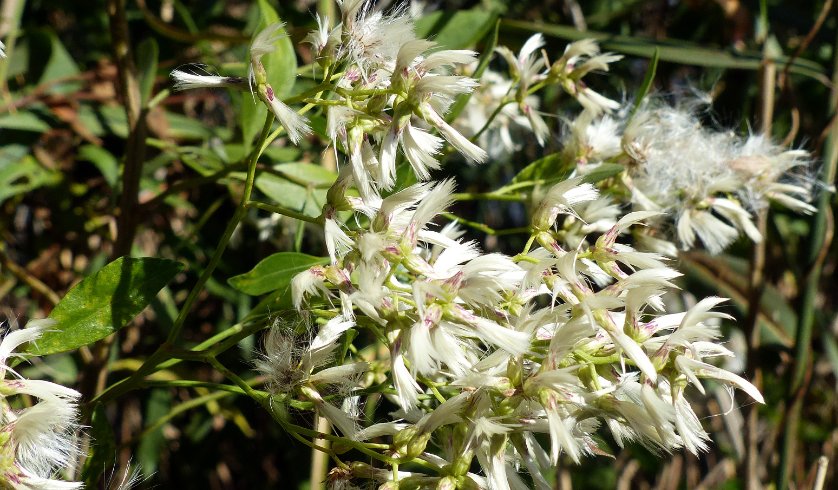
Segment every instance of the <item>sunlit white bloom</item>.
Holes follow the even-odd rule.
[[[512,78],[519,82],[519,92],[525,95],[530,85],[542,78],[542,74],[540,73],[545,66],[544,58],[540,56],[539,49],[544,46],[544,39],[540,32],[529,37],[522,47],[517,56],[508,48],[504,46],[500,46],[494,49],[505,59],[509,67]]]
[[[245,80],[239,77],[231,77],[208,74],[202,74],[190,73],[184,70],[176,69],[170,75],[174,81],[174,90],[179,91],[200,88],[235,87],[243,88]]]
[[[705,378],[714,379],[721,382],[729,384],[745,392],[752,398],[759,403],[764,403],[764,399],[758,389],[745,379],[735,374],[707,363],[693,359],[685,355],[681,355],[676,358],[675,363],[676,366],[698,390],[704,393],[704,389],[698,378]]]
[[[8,359],[19,356],[14,351],[23,344],[34,342],[47,330],[56,324],[51,320],[37,320],[30,322],[29,327],[8,333],[0,343],[0,411],[2,411],[0,437],[0,482],[5,487],[17,489],[74,489],[83,487],[80,482],[71,482],[58,479],[56,474],[70,465],[78,455],[79,451],[75,438],[79,429],[77,404],[80,394],[74,390],[48,381],[23,379],[7,365]],[[9,398],[23,395],[29,397],[34,403],[25,405],[26,408],[12,408]],[[12,378],[6,379],[6,374],[11,374]]]
[[[564,140],[563,154],[569,159],[573,159],[578,165],[595,164],[615,157],[622,152],[622,133],[619,121],[608,115],[597,117],[590,111],[585,110],[568,126],[568,132]]]
[[[293,278],[291,283],[292,301],[295,307],[299,309],[301,306],[305,296],[314,294],[319,291],[327,296],[329,292],[325,285],[326,279],[326,272],[324,268],[317,266],[299,273]]]
[[[563,56],[550,67],[550,75],[558,77],[562,86],[567,93],[576,98],[585,109],[594,115],[618,109],[620,104],[613,100],[609,99],[594,91],[581,80],[584,76],[593,71],[608,71],[610,63],[620,60],[623,56],[610,53],[600,53],[599,45],[591,38],[570,43],[566,48]]]
[[[343,30],[342,37],[344,41],[341,48],[343,52],[338,53],[338,57],[345,57],[353,64],[359,67],[363,78],[368,77],[376,65],[394,64],[400,47],[415,38],[411,19],[404,10],[400,8],[387,15],[379,10],[375,10],[363,1],[354,0],[345,2],[341,6],[343,14]]]
[[[422,389],[418,384],[405,366],[404,359],[399,353],[392,356],[391,366],[394,388],[396,389],[398,402],[401,407],[405,410],[409,410],[416,406],[418,399],[418,395],[422,393]]]
[[[318,13],[315,18],[317,23],[317,28],[309,33],[306,37],[304,41],[310,44],[319,61],[325,61],[333,54],[332,52],[339,41],[340,32],[338,28],[330,29],[330,19],[325,15]]]
[[[329,255],[333,263],[337,261],[338,257],[342,257],[351,247],[353,242],[350,238],[343,230],[335,219],[329,218],[324,221],[324,231],[326,244]]]
[[[599,194],[597,189],[589,183],[583,183],[581,178],[572,178],[559,183],[552,186],[535,211],[532,219],[534,226],[538,229],[546,229],[554,223],[559,214],[575,214],[574,205],[596,199]]]
[[[533,131],[529,118],[521,114],[517,105],[507,104],[500,107],[513,87],[513,81],[488,68],[480,79],[479,85],[472,94],[468,103],[461,114],[454,122],[455,127],[471,139],[482,131],[477,141],[478,145],[486,150],[493,160],[504,158],[521,147],[521,142],[515,138],[528,130]],[[536,96],[529,96],[524,99],[526,105],[536,110],[540,104]]]
[[[481,163],[485,161],[488,155],[484,150],[473,143],[443,119],[430,104],[425,103],[420,106],[419,110],[422,117],[430,124],[436,128],[449,143],[453,146],[469,161],[475,163]]]
[[[543,70],[546,64],[544,58],[537,52],[545,44],[542,34],[535,34],[526,41],[516,57],[506,46],[497,47],[496,51],[507,61],[512,79],[517,83],[517,93],[516,98],[520,110],[527,120],[540,145],[544,145],[549,133],[549,129],[537,109],[528,96],[530,86],[536,83],[544,78]]]
[[[268,97],[270,104],[270,108],[278,120],[283,126],[292,142],[297,143],[306,135],[312,133],[308,123],[308,119],[301,115],[277,98],[274,93],[270,90]]]
[[[743,139],[730,132],[716,132],[703,126],[691,108],[646,105],[637,111],[625,129],[622,142],[624,150],[635,162],[629,169],[629,183],[635,208],[661,211],[673,217],[678,240],[683,248],[693,248],[699,241],[712,253],[720,253],[743,233],[752,241],[757,242],[762,238],[753,221],[753,211],[763,208],[773,201],[800,212],[812,212],[810,185],[805,174],[810,163],[807,153],[797,150],[785,150],[758,135]],[[664,242],[649,243],[654,246]]]

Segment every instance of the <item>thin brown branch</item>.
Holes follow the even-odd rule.
[[[60,300],[59,295],[40,280],[32,275],[23,267],[14,262],[7,254],[4,247],[0,246],[0,265],[4,269],[8,271],[19,280],[27,285],[35,291],[41,294],[55,306]]]

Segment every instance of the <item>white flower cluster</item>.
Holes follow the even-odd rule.
[[[409,487],[464,488],[551,488],[543,475],[565,455],[573,461],[604,451],[593,434],[607,430],[619,446],[635,441],[657,451],[703,451],[709,438],[685,394],[690,384],[703,393],[703,378],[742,390],[759,403],[763,396],[746,380],[713,364],[715,359],[734,354],[719,343],[718,321],[728,315],[712,311],[723,299],[707,298],[684,313],[667,313],[663,298],[680,274],[669,267],[663,254],[637,250],[620,237],[676,214],[680,239],[689,246],[699,237],[710,249],[730,242],[707,236],[710,219],[753,232],[749,214],[733,200],[733,194],[750,198],[749,211],[769,198],[807,210],[802,189],[777,180],[803,157],[752,138],[745,145],[728,138],[726,157],[711,165],[729,168],[723,176],[689,160],[726,137],[694,126],[671,121],[665,109],[643,109],[631,118],[606,115],[620,106],[588,88],[581,79],[593,70],[605,71],[619,56],[601,52],[594,41],[573,42],[552,65],[540,51],[544,44],[540,34],[528,39],[517,56],[505,48],[497,48],[509,67],[509,81],[499,78],[492,92],[498,101],[468,133],[474,138],[493,120],[529,128],[542,145],[551,134],[531,95],[547,84],[560,86],[585,108],[565,142],[562,157],[578,170],[576,176],[551,186],[533,210],[530,239],[520,255],[485,254],[454,225],[436,229],[433,220],[453,204],[454,181],[429,182],[431,170],[439,168],[446,144],[472,163],[484,162],[488,154],[444,119],[456,96],[474,91],[479,82],[456,73],[477,60],[473,51],[446,50],[414,35],[411,18],[401,8],[385,14],[361,0],[340,1],[341,23],[332,30],[322,16],[308,39],[330,87],[326,96],[306,101],[326,108],[326,136],[348,161],[329,190],[321,217],[330,263],[301,272],[292,281],[293,305],[320,326],[310,341],[278,325],[269,332],[258,368],[274,393],[316,409],[330,421],[347,444],[384,463],[376,467],[364,462],[340,463],[330,478],[346,486],[354,480],[376,480],[385,488]],[[296,143],[310,130],[307,121],[274,96],[259,58],[272,49],[278,26],[259,32],[252,45],[249,83]],[[626,214],[583,176],[606,161],[625,164],[622,181],[636,210]],[[384,396],[399,408],[389,420],[362,425],[360,414],[360,387],[366,395]],[[396,164],[401,158],[421,182],[402,189],[396,187]],[[398,465],[409,462],[423,471],[403,471]],[[184,87],[192,83],[182,75],[173,75]],[[470,472],[475,457],[483,474]],[[519,111],[506,111],[503,106],[514,102]],[[207,86],[231,83],[212,79]]]
[[[355,441],[388,440],[387,457],[408,461],[417,458],[436,470],[430,473],[393,473],[358,464],[337,472],[341,478],[398,479],[402,483],[461,485],[466,480],[483,488],[517,488],[524,484],[517,471],[527,471],[538,488],[550,488],[541,475],[564,454],[574,461],[601,451],[592,435],[603,426],[620,445],[635,440],[653,449],[671,451],[682,447],[694,453],[705,449],[708,437],[684,394],[690,383],[703,392],[702,377],[742,389],[761,403],[761,394],[746,380],[707,361],[733,353],[716,342],[720,334],[713,320],[727,316],[711,310],[722,299],[709,297],[685,313],[665,314],[662,296],[679,274],[666,266],[662,256],[637,251],[616,241],[629,227],[657,215],[653,211],[626,214],[592,245],[566,251],[555,238],[554,221],[575,213],[575,207],[598,197],[594,187],[574,179],[555,185],[534,215],[535,240],[542,246],[514,257],[481,253],[474,242],[463,241],[454,225],[435,231],[430,221],[450,204],[454,183],[417,184],[370,205],[359,201],[357,210],[369,218],[369,226],[345,233],[331,265],[314,267],[296,276],[292,284],[295,306],[336,304],[339,312],[323,326],[309,350],[291,363],[285,361],[294,347],[283,334],[272,333],[265,359],[284,359],[261,366],[270,379],[298,378],[286,389],[303,386],[298,393],[316,404],[344,436]],[[392,400],[401,408],[393,420],[361,428],[351,415],[324,401],[316,391],[317,377],[332,380],[354,379],[375,362],[386,362]],[[389,360],[371,359],[317,371],[318,362],[307,361],[312,352],[336,349],[340,333],[352,328],[366,329],[388,346]],[[486,477],[468,472],[475,456]],[[542,447],[535,435],[549,433],[550,447]]]
[[[623,163],[627,169],[621,183],[627,190],[628,202],[634,210],[654,210],[662,213],[649,229],[653,233],[642,233],[637,237],[651,249],[674,256],[676,248],[667,242],[677,240],[683,249],[695,248],[698,240],[712,253],[720,253],[743,233],[755,243],[763,239],[753,221],[755,212],[774,202],[795,212],[812,213],[815,208],[810,205],[813,181],[806,175],[812,164],[807,151],[783,149],[761,134],[743,138],[733,133],[712,130],[701,124],[694,107],[673,107],[651,101],[642,106],[631,117],[628,107],[616,117],[609,116],[597,117],[585,112],[573,122],[564,146],[565,160],[584,172],[593,170],[602,162]],[[607,199],[595,208],[598,213],[614,203]],[[597,216],[587,216],[583,209],[582,220],[589,223],[597,220]],[[665,231],[669,223],[674,224],[674,237]]]
[[[594,71],[608,72],[610,63],[619,60],[623,57],[612,53],[601,53],[596,42],[588,39],[570,43],[560,58],[549,67],[546,57],[538,52],[545,46],[542,34],[535,34],[525,42],[517,56],[508,47],[500,46],[495,49],[507,63],[510,78],[488,69],[481,78],[480,83],[465,110],[465,116],[457,121],[467,134],[474,135],[482,132],[480,142],[494,154],[505,156],[519,148],[509,131],[517,127],[526,128],[534,134],[539,145],[544,145],[552,132],[538,110],[539,100],[533,95],[541,86],[556,85],[573,97],[591,114],[607,113],[619,108],[620,104],[597,93],[584,83],[583,77]],[[506,105],[514,102],[518,107]]]
[[[3,488],[27,490],[41,489],[52,490],[81,488],[81,483],[64,481],[56,478],[57,472],[68,467],[78,455],[78,448],[75,442],[76,433],[79,428],[77,424],[77,400],[81,395],[74,390],[48,381],[24,379],[9,366],[8,360],[21,355],[14,352],[20,345],[36,341],[44,331],[55,323],[50,320],[31,321],[27,328],[13,331],[5,335],[0,345],[0,423],[0,483]],[[30,406],[22,405],[11,400],[22,396],[31,397],[38,401]],[[12,376],[6,379],[7,373]]]

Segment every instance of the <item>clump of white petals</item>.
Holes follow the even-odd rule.
[[[308,305],[338,303],[341,315],[326,325],[354,315],[356,326],[370,321],[388,341],[387,377],[394,394],[385,395],[401,409],[392,420],[364,427],[347,423],[337,408],[318,405],[326,417],[334,418],[338,432],[358,440],[375,436],[391,441],[389,453],[467,468],[476,457],[486,476],[462,474],[480,488],[506,488],[506,482],[521,481],[516,468],[527,468],[531,475],[540,474],[565,455],[574,462],[602,450],[592,437],[600,427],[610,431],[620,446],[634,440],[654,450],[673,451],[683,447],[694,453],[704,450],[709,437],[683,394],[690,383],[703,393],[702,378],[740,389],[760,403],[763,396],[747,380],[712,363],[714,358],[732,353],[715,342],[720,334],[714,321],[728,316],[711,310],[722,300],[709,297],[685,313],[666,313],[662,295],[676,288],[671,281],[680,275],[658,254],[639,251],[619,240],[629,229],[658,217],[658,212],[635,212],[619,218],[607,201],[598,203],[598,192],[591,184],[574,177],[551,187],[533,217],[538,247],[519,257],[482,253],[475,243],[463,240],[454,226],[435,231],[432,220],[450,205],[454,183],[418,184],[374,202],[358,202],[357,211],[368,216],[368,225],[344,233],[348,247],[335,255],[332,265],[315,267],[299,274],[292,284],[294,299],[302,310]],[[598,239],[580,238],[576,250],[566,251],[556,234],[556,223],[583,216],[603,216],[601,224],[588,230]],[[457,425],[465,436],[452,441],[451,452],[436,453],[429,450],[434,432]],[[399,475],[399,481],[445,484],[445,477],[420,473]],[[370,478],[355,465],[343,478]],[[539,433],[548,434],[549,447],[542,447],[534,436]],[[340,365],[331,369],[355,369]]]
[[[68,467],[78,455],[79,450],[75,440],[79,429],[77,421],[78,414],[77,403],[80,394],[74,390],[48,381],[24,379],[9,366],[9,359],[22,356],[14,351],[21,345],[37,341],[43,332],[55,324],[52,320],[30,321],[26,328],[7,333],[0,344],[0,371],[2,375],[0,382],[0,414],[2,426],[0,433],[0,482],[5,488],[24,489],[70,489],[81,488],[82,483],[66,481],[59,478],[58,473]],[[24,409],[13,408],[9,398],[23,395],[30,397],[37,402]]]
[[[655,211],[661,213],[637,239],[647,248],[671,255],[676,253],[673,241],[683,249],[691,249],[701,245],[713,254],[723,251],[742,235],[756,243],[763,239],[754,222],[755,213],[774,203],[795,212],[808,213],[815,212],[811,202],[813,188],[811,174],[812,161],[807,152],[782,148],[763,135],[753,134],[743,138],[731,131],[720,131],[702,124],[697,110],[701,105],[688,101],[672,107],[653,98],[633,112],[626,106],[614,116],[585,111],[568,125],[562,153],[563,161],[576,167],[579,174],[595,171],[602,164],[621,164],[626,168],[619,181],[627,187],[628,202],[634,210]]]
[[[470,50],[448,50],[416,36],[407,8],[378,9],[366,0],[342,0],[340,24],[331,30],[327,19],[318,18],[318,28],[308,36],[320,65],[335,68],[337,89],[329,95],[325,132],[336,155],[344,155],[338,178],[329,191],[320,218],[329,262],[298,273],[290,283],[294,308],[315,313],[312,324],[272,327],[257,365],[275,399],[306,402],[332,423],[335,433],[354,444],[377,439],[367,447],[397,461],[423,460],[416,471],[383,470],[358,461],[340,468],[330,477],[348,487],[353,480],[377,481],[383,489],[397,486],[507,488],[526,486],[518,471],[527,471],[537,487],[548,487],[542,475],[564,458],[575,462],[603,451],[594,435],[608,430],[619,446],[635,441],[656,451],[704,451],[709,438],[686,395],[688,389],[703,393],[705,381],[739,389],[760,403],[763,395],[743,377],[717,366],[716,359],[733,354],[718,342],[721,298],[705,299],[686,312],[669,312],[663,295],[678,289],[674,282],[680,275],[661,253],[644,251],[625,236],[672,221],[684,246],[701,242],[713,251],[728,245],[741,231],[758,240],[750,214],[770,199],[806,209],[807,191],[781,181],[786,171],[802,165],[805,157],[754,138],[746,142],[696,126],[694,115],[645,106],[632,117],[616,102],[591,90],[582,79],[619,59],[589,39],[573,43],[551,64],[542,35],[531,36],[517,53],[503,46],[496,50],[506,62],[508,77],[487,72],[479,82],[470,77],[478,55]],[[484,252],[454,224],[439,228],[435,222],[456,201],[454,180],[430,181],[448,147],[469,163],[482,163],[492,154],[515,151],[513,129],[528,129],[542,146],[552,136],[532,94],[546,84],[558,85],[586,109],[567,131],[558,157],[575,170],[569,178],[552,180],[534,193],[530,241],[518,256]],[[362,423],[359,387],[397,407],[388,419]],[[253,82],[259,82],[259,57],[270,48],[272,32],[257,35],[252,47]],[[474,92],[465,124],[445,120],[457,97]],[[401,189],[396,183],[399,159],[407,165],[420,182]],[[605,185],[590,177],[610,162],[623,165]],[[259,89],[285,126],[294,126],[280,103]],[[711,148],[718,153],[707,164],[695,161]],[[493,138],[505,147],[488,153],[483,146]],[[633,211],[627,213],[619,196],[630,196]],[[483,475],[469,472],[476,458]],[[607,185],[623,185],[622,192],[611,192]]]

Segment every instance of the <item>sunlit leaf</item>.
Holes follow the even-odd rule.
[[[229,284],[238,290],[250,295],[261,295],[279,289],[287,287],[295,275],[315,265],[328,263],[328,259],[292,252],[280,252],[272,255],[259,262],[252,270],[246,273],[232,277],[228,280]]]
[[[39,340],[28,348],[29,353],[40,356],[73,350],[101,339],[124,327],[146,307],[163,286],[169,283],[182,267],[179,263],[167,259],[122,257],[112,262],[96,273],[84,279],[70,290],[54,308],[48,317],[56,321],[55,327],[44,333]]]

